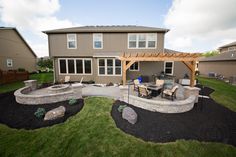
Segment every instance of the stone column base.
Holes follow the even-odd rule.
[[[37,80],[28,80],[24,81],[25,86],[29,86],[31,89],[33,91],[37,89]]]
[[[185,86],[184,89],[184,95],[185,99],[186,99],[192,95],[195,95],[196,96],[195,101],[195,103],[199,103],[198,102],[199,91],[202,89],[195,87]]]
[[[120,100],[123,101],[125,101],[126,96],[127,98],[128,92],[128,86],[119,86],[120,90],[121,96]]]

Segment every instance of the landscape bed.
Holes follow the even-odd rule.
[[[68,118],[74,115],[80,111],[83,107],[83,103],[84,104],[82,99],[78,99],[77,103],[72,105],[69,105],[68,101],[64,101],[55,103],[48,104],[32,105],[25,105],[17,103],[15,100],[14,92],[7,92],[9,93],[0,94],[0,101],[1,99],[0,106],[0,123],[5,124],[10,127],[12,128],[23,129],[21,128],[28,129],[35,129],[43,127],[52,126],[52,125],[65,122]],[[52,109],[59,107],[60,106],[64,106],[66,109],[65,115],[63,117],[53,120],[44,121],[43,118],[37,118],[34,114],[37,110],[39,108],[43,108],[47,111],[46,112]]]
[[[194,105],[194,108],[190,111],[183,113],[169,114],[165,113],[153,112],[142,109],[128,104],[124,102],[119,101],[115,101],[112,108],[111,114],[118,128],[129,134],[142,139],[146,141],[159,142],[171,142],[175,141],[179,139],[204,141],[211,142],[219,142],[229,144],[236,146],[236,113],[218,104],[210,98],[200,98],[198,103]],[[138,116],[138,120],[136,124],[132,125],[127,121],[123,119],[121,114],[118,110],[119,105],[126,105],[134,109]],[[213,90],[209,88],[205,87],[200,94],[209,95]]]

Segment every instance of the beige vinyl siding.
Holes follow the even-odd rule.
[[[198,69],[199,69],[200,73],[200,75],[203,75],[208,76],[209,72],[213,72],[223,75],[227,78],[230,78],[228,77],[236,75],[236,69],[235,71],[236,65],[236,61],[212,61],[204,62],[200,61]]]
[[[148,52],[163,52],[164,46],[164,33],[157,33],[157,44],[156,49],[128,49],[128,33],[103,33],[103,48],[101,49],[93,49],[93,33],[77,33],[77,49],[67,49],[67,34],[51,34],[49,35],[50,53],[51,57],[58,56],[56,57],[63,56],[72,56],[70,57],[77,56],[91,56],[96,52]]]
[[[5,70],[11,70],[21,68],[23,68],[31,72],[36,70],[36,58],[22,40],[16,32],[15,30],[11,29],[0,29],[0,69]],[[13,61],[13,67],[7,67],[7,59],[12,59]]]

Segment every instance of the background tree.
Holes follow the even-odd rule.
[[[213,51],[208,51],[204,53],[203,52],[203,56],[208,57],[214,56],[219,54],[221,53],[217,50],[211,50]]]
[[[45,69],[47,68],[52,69],[53,68],[53,64],[52,59],[48,59],[40,58],[37,63],[37,64],[40,68]]]

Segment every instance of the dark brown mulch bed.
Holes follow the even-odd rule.
[[[214,142],[219,142],[229,144],[236,146],[236,113],[218,104],[211,99],[200,98],[198,103],[194,107],[191,111],[185,113],[173,114],[168,114],[148,111],[125,103],[120,101],[115,102],[112,108],[111,115],[115,122],[117,127],[125,132],[134,136],[142,139],[146,141],[161,142],[168,142],[175,141],[179,139],[192,140],[192,139],[201,141]],[[129,106],[135,110],[138,115],[138,120],[136,124],[132,125],[122,118],[121,113],[117,110],[120,104],[125,104]],[[202,94],[209,95],[213,90],[209,88],[205,87],[201,93]]]
[[[83,99],[79,99],[77,103],[73,105],[69,105],[67,101],[60,102],[56,103],[39,105],[25,105],[19,104],[15,101],[14,92],[10,92],[8,93],[0,94],[0,123],[5,124],[10,127],[19,129],[23,128],[25,129],[29,129],[29,130],[43,127],[52,126],[52,125],[65,122],[69,117],[74,115],[80,111],[83,107],[84,104]],[[35,111],[40,107],[46,109],[44,110],[48,111],[55,108],[60,106],[64,106],[66,109],[65,116],[57,119],[55,120],[47,121],[42,120],[44,119],[39,119],[34,116]]]

